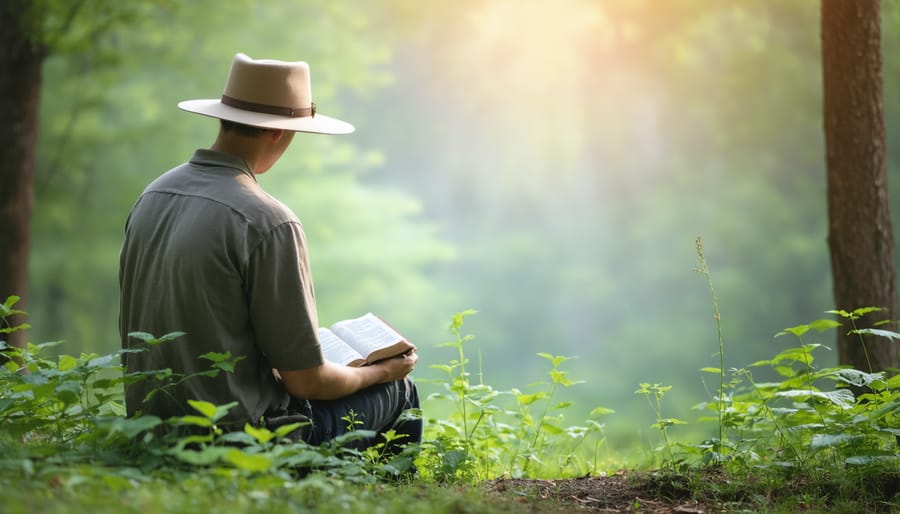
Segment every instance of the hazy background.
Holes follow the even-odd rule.
[[[134,2],[134,21],[98,36],[73,32],[67,51],[49,59],[45,67],[30,290],[32,341],[66,339],[62,352],[108,352],[117,349],[117,260],[124,219],[145,184],[214,140],[216,121],[177,110],[180,99],[219,97],[233,54],[310,62],[314,98],[321,113],[354,122],[358,132],[349,136],[299,135],[281,162],[260,180],[264,187],[296,211],[307,229],[322,322],[328,323],[374,310],[420,345],[419,377],[428,393],[429,364],[448,362],[455,354],[434,346],[449,339],[446,328],[454,312],[476,308],[463,329],[477,337],[466,349],[491,386],[526,389],[549,369],[537,352],[578,357],[563,367],[585,382],[564,393],[577,407],[569,421],[599,405],[618,411],[608,422],[612,445],[639,441],[650,432],[651,409],[633,392],[641,381],[672,385],[663,413],[692,422],[672,432],[704,429],[686,408],[708,398],[698,368],[718,365],[716,325],[705,277],[697,274],[696,236],[702,236],[721,309],[728,367],[746,366],[797,342],[772,336],[783,328],[822,318],[832,306],[827,248],[818,1],[613,0],[320,1]],[[900,12],[897,1],[884,4],[885,95],[892,185],[898,184],[898,157]],[[832,333],[806,341],[834,345]],[[835,353],[824,352],[821,365],[835,363]],[[709,392],[719,383],[709,374]]]

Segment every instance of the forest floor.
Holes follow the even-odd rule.
[[[519,497],[520,502],[528,505],[537,512],[571,513],[576,512],[638,512],[646,514],[748,512],[861,513],[900,512],[898,477],[880,477],[871,481],[878,486],[865,492],[853,487],[843,489],[831,480],[820,482],[797,480],[774,483],[748,477],[742,480],[712,470],[699,474],[659,474],[647,472],[620,472],[606,476],[553,480],[517,479],[497,479],[486,483],[487,492],[507,497]]]
[[[688,492],[668,491],[660,491],[659,487],[649,475],[618,473],[606,476],[551,480],[521,479],[498,479],[487,482],[487,490],[506,496],[521,496],[523,503],[555,504],[559,512],[620,512],[663,513],[705,513],[733,511],[734,504],[730,509],[718,502],[702,502],[691,499]]]

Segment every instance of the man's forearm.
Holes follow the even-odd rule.
[[[347,396],[372,385],[385,381],[388,376],[381,366],[368,366],[356,368],[343,366],[328,362],[322,365],[311,369],[290,371],[280,370],[279,372],[286,388],[291,395],[299,398],[313,400],[332,400]]]

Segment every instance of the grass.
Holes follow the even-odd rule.
[[[318,513],[325,512],[366,513],[421,513],[448,514],[511,513],[523,511],[523,503],[512,497],[488,494],[477,488],[461,488],[419,483],[400,485],[377,484],[361,485],[320,476],[312,476],[303,480],[287,482],[264,476],[251,477],[221,476],[202,473],[176,480],[172,477],[159,476],[123,478],[119,475],[99,474],[88,468],[60,470],[63,474],[43,473],[28,480],[12,480],[6,475],[0,482],[4,490],[4,504],[1,511],[11,514],[37,512],[67,514],[82,512],[96,514],[131,512],[159,512],[193,514],[199,512],[224,514],[262,512]],[[533,504],[534,512],[543,512],[556,508],[547,502]]]

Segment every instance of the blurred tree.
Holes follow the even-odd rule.
[[[33,202],[42,70],[46,58],[55,53],[64,54],[90,48],[97,38],[113,27],[135,20],[146,9],[158,2],[120,2],[116,0],[4,0],[0,5],[0,23],[5,28],[0,34],[1,53],[0,64],[5,72],[0,80],[0,113],[4,122],[0,134],[0,160],[4,165],[0,170],[0,180],[5,186],[0,194],[0,268],[0,297],[15,294],[27,299],[29,287],[30,228]],[[18,346],[25,345],[26,331],[10,334],[9,343]],[[24,300],[16,307],[26,309]]]
[[[0,3],[0,24],[4,27],[0,34],[0,69],[5,70],[0,76],[0,136],[0,181],[4,186],[0,190],[0,277],[0,298],[15,294],[23,298],[18,308],[26,308],[29,246],[29,224],[33,201],[33,182],[42,63],[45,55],[45,47],[35,34],[35,2],[31,0],[9,0]],[[22,347],[25,342],[25,330],[8,335],[8,343]],[[23,322],[17,318],[10,320],[14,325]]]
[[[874,0],[823,0],[821,10],[824,111],[828,189],[829,245],[831,254],[834,302],[840,308],[881,307],[887,310],[881,314],[890,320],[896,317],[896,294],[893,235],[887,182],[886,143],[883,102],[880,0]],[[866,346],[859,344],[858,336],[838,331],[839,362],[865,370],[881,370],[900,367],[896,343],[884,338],[866,338]],[[871,326],[873,314],[857,321],[859,328]]]

